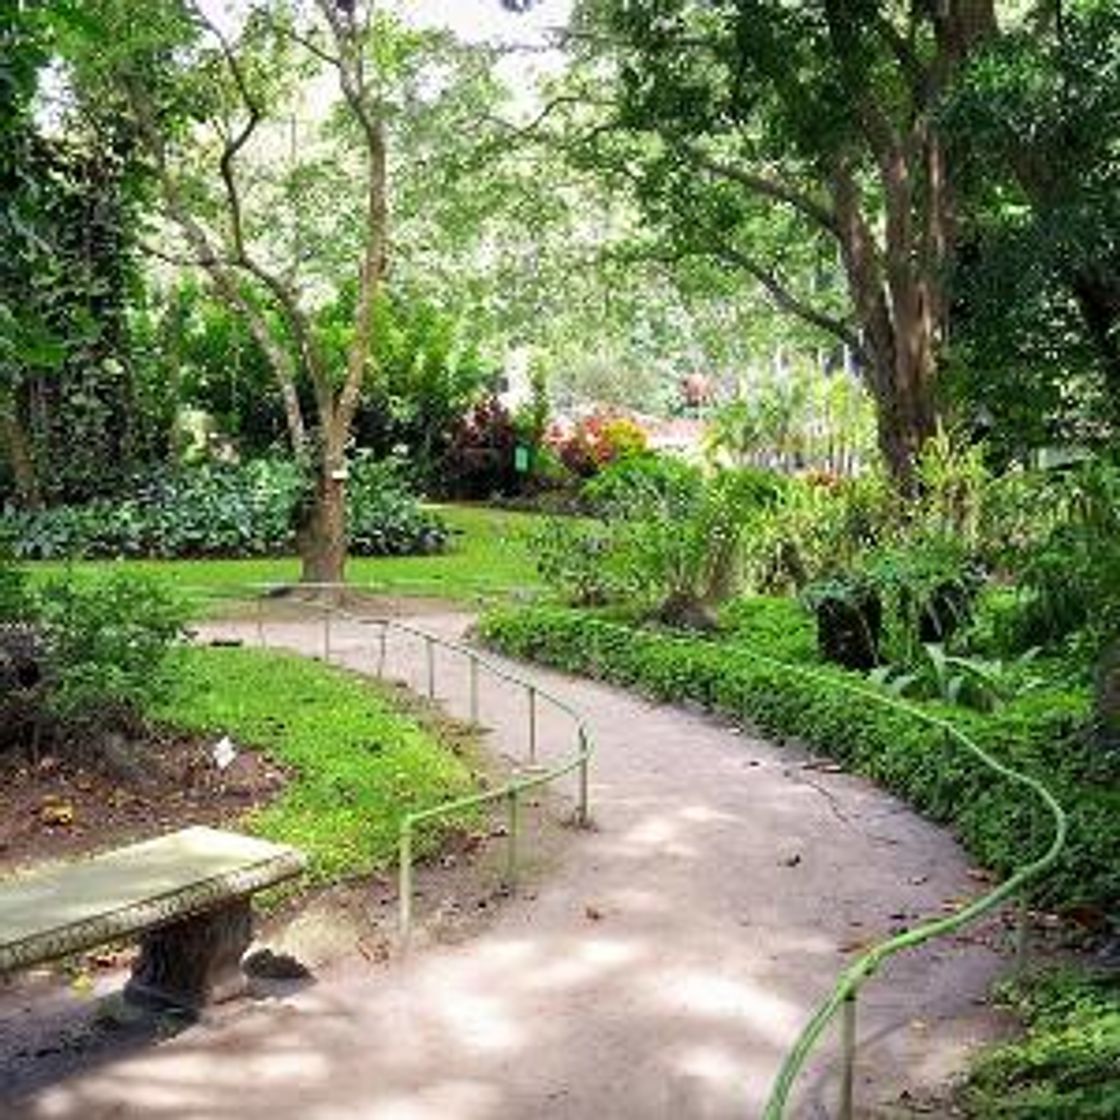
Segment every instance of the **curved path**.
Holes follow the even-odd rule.
[[[571,834],[555,864],[475,937],[456,945],[436,945],[374,971],[363,962],[329,969],[304,991],[221,1015],[163,1044],[74,1076],[27,1103],[23,1115],[71,1120],[142,1117],[182,1120],[649,1120],[757,1118],[782,1055],[855,946],[977,891],[953,839],[862,779],[805,766],[806,755],[760,741],[699,714],[654,704],[612,688],[539,670],[539,682],[579,705],[593,728],[592,831]],[[967,1050],[996,1027],[982,999],[1002,960],[982,939],[960,939],[918,951],[891,964],[860,1001],[859,1116],[947,1115],[926,1093],[961,1068]],[[522,753],[526,725],[524,693],[483,680],[482,717],[499,749]],[[835,1047],[828,1046],[802,1079],[793,1117],[833,1116]],[[334,660],[371,672],[376,659],[373,633],[352,623],[334,625]],[[466,669],[438,654],[438,694],[452,712],[467,712]],[[323,635],[313,622],[269,624],[269,643],[319,653]],[[423,645],[393,639],[388,675],[424,684]],[[559,757],[570,751],[569,724],[541,708],[541,755]],[[463,614],[432,614],[416,621],[433,632],[460,638],[471,620]]]

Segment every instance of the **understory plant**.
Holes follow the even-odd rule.
[[[1020,1018],[1026,1033],[980,1054],[959,1101],[968,1116],[981,1120],[1110,1120],[1120,1114],[1120,974],[1066,968],[1001,988],[1000,1001]]]
[[[306,494],[306,481],[296,463],[280,460],[258,460],[240,464],[213,463],[176,470],[158,469],[135,479],[129,498],[95,500],[85,505],[49,507],[41,510],[0,512],[0,526],[16,557],[23,560],[98,557],[242,557],[286,554],[294,550],[298,509]],[[348,489],[350,551],[356,555],[390,555],[438,551],[446,541],[447,530],[439,518],[422,508],[406,487],[398,464],[358,456],[352,465]]]
[[[709,476],[682,461],[651,459],[624,460],[589,487],[589,495],[605,521],[613,527],[613,541],[608,561],[619,586],[667,625],[715,629],[714,609],[734,593],[740,576],[743,539],[759,516],[778,503],[782,486],[775,475],[754,469],[720,470]]]
[[[8,589],[0,603],[0,681],[5,686],[0,699],[0,749],[28,745],[34,753],[43,742],[97,738],[102,732],[133,728],[145,708],[163,695],[171,680],[168,655],[182,631],[187,615],[186,605],[161,582],[124,572],[80,579],[70,574],[31,589],[16,571],[0,567],[0,584]]]
[[[933,699],[989,712],[1042,685],[1042,678],[1029,672],[1029,666],[1039,652],[1038,646],[1011,661],[960,656],[946,652],[944,646],[934,643],[923,643],[918,654],[906,667],[878,666],[868,674],[868,679],[892,695],[921,699]]]

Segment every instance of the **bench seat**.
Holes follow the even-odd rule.
[[[90,858],[0,880],[0,976],[126,937],[142,935],[142,952],[127,991],[134,998],[194,1006],[236,994],[244,985],[238,962],[251,938],[251,894],[294,877],[304,868],[304,856],[294,848],[207,827],[193,827]]]

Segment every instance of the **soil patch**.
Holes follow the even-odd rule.
[[[238,746],[236,756],[223,770],[214,759],[214,739],[186,736],[176,731],[155,731],[141,740],[113,739],[88,752],[58,751],[31,763],[21,752],[0,753],[0,874],[37,863],[98,851],[191,825],[229,823],[276,796],[287,780],[283,770],[260,752]]]

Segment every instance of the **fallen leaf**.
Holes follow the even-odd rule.
[[[74,810],[71,802],[61,801],[48,801],[39,808],[39,818],[41,823],[46,826],[70,826],[74,820]]]

